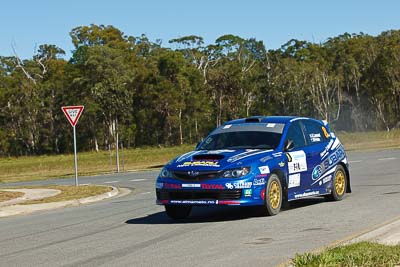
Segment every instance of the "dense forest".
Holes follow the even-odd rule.
[[[151,41],[144,34],[138,37],[128,36],[113,26],[92,25],[73,28],[70,33],[74,47],[71,58],[66,61],[64,49],[51,44],[40,45],[31,59],[20,59],[16,53],[12,56],[0,56],[0,155],[32,155],[71,152],[72,129],[61,110],[62,105],[84,105],[85,109],[77,127],[79,150],[108,149],[115,146],[116,133],[123,147],[135,147],[147,145],[171,145],[196,142],[213,128],[227,120],[255,115],[299,115],[328,120],[333,129],[349,131],[390,130],[400,125],[400,30],[390,30],[375,36],[345,33],[319,44],[298,40],[290,40],[279,49],[268,50],[263,42],[254,38],[246,39],[233,35],[220,36],[213,44],[205,44],[202,37],[193,35],[170,40],[167,46],[159,40]]]

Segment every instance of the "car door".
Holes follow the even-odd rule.
[[[305,135],[300,120],[292,122],[287,132],[285,139],[285,144],[292,142],[293,144],[291,148],[285,152],[287,159],[287,165],[286,169],[288,178],[287,179],[288,191],[289,195],[289,199],[293,199],[296,194],[303,192],[305,188],[309,185],[309,179],[308,168],[308,164],[305,151],[306,145]]]
[[[324,133],[322,129],[323,125],[315,121],[311,120],[302,120],[303,129],[305,134],[307,145],[305,149],[306,153],[308,168],[309,179],[307,179],[305,186],[308,188],[317,190],[326,187],[325,183],[327,183],[328,179],[325,180],[319,179],[319,172],[322,168],[321,162],[322,164],[323,153],[329,142],[329,140]],[[321,194],[325,192],[319,190]]]

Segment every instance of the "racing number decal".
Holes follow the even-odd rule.
[[[326,138],[329,138],[329,134],[324,126],[323,128],[322,126],[322,130]]]
[[[301,151],[289,152],[287,153],[288,159],[290,156],[290,160],[288,162],[288,168],[289,174],[307,171],[307,162],[305,153],[303,150],[299,150]]]

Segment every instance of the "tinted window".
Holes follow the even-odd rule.
[[[324,134],[322,130],[322,125],[318,123],[313,121],[309,121],[305,120],[303,123],[305,127],[306,132],[306,136],[308,144],[313,145],[311,144],[316,144],[321,143],[327,141],[327,139]]]
[[[294,145],[294,149],[298,148],[303,147],[306,145],[303,133],[300,126],[299,121],[296,121],[292,123],[288,131],[286,140],[292,140],[292,141]]]
[[[206,150],[229,149],[275,149],[279,144],[281,138],[281,134],[279,133],[263,131],[240,131],[234,132],[219,133],[211,135],[202,143],[198,150]]]

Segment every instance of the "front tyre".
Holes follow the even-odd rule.
[[[338,201],[342,200],[345,194],[347,185],[347,178],[346,173],[342,165],[337,165],[332,184],[332,192],[330,196],[329,195],[329,199],[336,201]]]
[[[170,205],[166,205],[165,208],[165,210],[168,216],[173,219],[184,219],[188,217],[191,211],[192,207],[193,206],[184,206]]]
[[[280,210],[282,205],[282,186],[280,181],[277,175],[275,174],[271,174],[270,179],[269,177],[268,182],[265,191],[265,207],[266,215],[273,216],[279,213]]]

